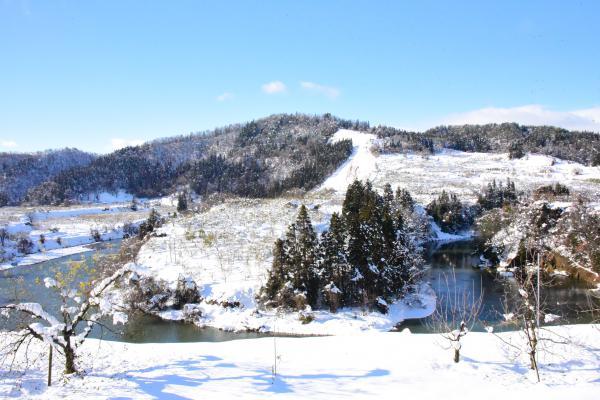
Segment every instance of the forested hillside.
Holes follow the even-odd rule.
[[[114,192],[122,189],[136,196],[150,197],[163,195],[171,192],[181,185],[188,185],[199,194],[222,192],[245,196],[262,196],[275,195],[292,188],[310,189],[335,170],[350,154],[352,146],[349,141],[328,145],[328,138],[340,128],[365,128],[356,123],[329,116],[286,115],[280,114],[243,124],[233,125],[211,131],[159,140],[138,146],[125,148],[99,157],[88,165],[68,169],[30,190],[25,199],[30,204],[60,204],[70,200],[76,200],[85,194],[105,191]]]
[[[83,152],[79,150],[70,148],[33,153],[0,153],[0,206],[20,203],[29,189],[52,178],[61,172],[72,168],[83,167],[90,164],[96,157],[95,155]]]
[[[518,158],[529,152],[540,153],[589,165],[600,165],[600,135],[590,132],[571,131],[549,126],[523,126],[513,123],[479,125],[441,126],[422,132],[411,132],[383,126],[371,127],[365,122],[345,120],[329,115],[279,114],[242,124],[236,124],[209,131],[157,140],[139,146],[129,147],[99,157],[71,149],[33,154],[0,154],[0,205],[20,203],[24,201],[30,204],[61,204],[83,198],[89,193],[125,191],[139,197],[150,197],[170,194],[182,186],[188,186],[197,193],[203,195],[218,192],[254,197],[274,196],[291,189],[310,189],[318,185],[342,163],[351,152],[352,145],[348,140],[329,145],[328,139],[341,128],[369,131],[381,139],[380,152],[418,151],[432,152],[445,148],[471,152],[509,152],[511,157]]]
[[[525,126],[514,123],[503,123],[501,124],[441,126],[421,132],[410,132],[387,127],[375,127],[370,130],[384,139],[384,148],[388,151],[395,152],[409,150],[424,150],[432,152],[437,149],[446,148],[471,152],[509,152],[512,158],[519,158],[528,152],[543,154],[588,165],[600,165],[600,135],[592,132],[571,131],[553,126]]]

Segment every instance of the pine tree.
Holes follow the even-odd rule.
[[[179,194],[177,200],[177,211],[180,212],[187,211],[188,207],[187,197],[184,192],[180,193]]]
[[[318,258],[319,273],[324,287],[325,301],[334,312],[340,306],[344,306],[351,305],[353,301],[351,285],[351,269],[347,262],[344,243],[344,233],[341,219],[337,213],[333,213],[330,222],[329,230],[322,234],[319,247]]]
[[[281,298],[281,291],[285,286],[286,282],[288,282],[286,263],[286,258],[284,250],[284,241],[280,239],[277,239],[274,246],[272,267],[270,271],[268,280],[263,290],[263,294],[268,299],[274,299]]]
[[[314,307],[317,303],[319,291],[318,288],[319,280],[316,263],[316,253],[317,241],[316,234],[314,230],[306,207],[303,204],[300,208],[296,222],[297,236],[296,234],[298,248],[299,262],[297,272],[302,282],[300,287],[304,287],[307,296],[307,300],[310,305]]]

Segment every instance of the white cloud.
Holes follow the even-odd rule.
[[[14,148],[18,146],[16,142],[11,140],[1,140],[0,143],[0,148],[10,148],[8,149]]]
[[[300,82],[301,87],[306,90],[316,93],[324,95],[329,98],[333,99],[337,98],[340,94],[340,90],[334,87],[327,86],[308,81]]]
[[[286,85],[283,82],[279,81],[273,81],[262,85],[261,87],[263,92],[268,94],[272,94],[281,93],[285,92],[287,89]]]
[[[452,114],[443,119],[440,123],[449,125],[460,124],[480,124],[491,123],[514,122],[525,125],[551,125],[573,130],[582,130],[600,132],[600,107],[567,111],[559,111],[551,110],[541,105],[534,104],[516,107],[506,108],[489,107],[462,113]]]
[[[111,141],[111,146],[112,150],[117,150],[126,147],[131,146],[135,146],[143,144],[145,142],[142,140],[132,139],[112,138]]]
[[[226,102],[224,101],[232,100],[235,96],[233,93],[229,92],[225,92],[220,95],[216,97],[216,100],[220,102]]]

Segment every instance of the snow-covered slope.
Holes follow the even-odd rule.
[[[147,216],[149,210],[141,205],[137,211],[131,210],[130,203],[107,206],[67,207],[35,208],[31,209],[23,208],[11,208],[17,212],[10,216],[2,215],[5,224],[0,223],[0,229],[5,229],[9,235],[5,240],[4,246],[0,247],[0,271],[18,266],[25,266],[89,250],[85,245],[93,243],[98,239],[103,240],[113,240],[123,238],[124,233],[123,229],[127,222],[138,226]],[[18,251],[18,241],[28,239],[31,244],[25,255]],[[97,231],[98,237],[93,237]]]
[[[376,139],[375,135],[349,130],[343,129],[336,132],[329,141],[335,143],[339,141],[348,139],[352,140],[353,146],[353,151],[346,162],[341,166],[321,185],[320,189],[333,189],[339,192],[344,192],[349,184],[356,179],[363,180],[372,179],[377,168],[376,158],[372,150]]]
[[[559,182],[568,186],[575,191],[580,191],[600,199],[600,167],[592,167],[539,154],[528,154],[520,159],[509,159],[508,154],[484,153],[468,153],[447,149],[432,155],[424,155],[411,153],[401,154],[377,154],[377,141],[374,135],[356,131],[340,130],[333,136],[332,140],[352,139],[354,150],[349,159],[321,185],[320,189],[333,189],[340,193],[344,193],[347,187],[355,178],[371,180],[375,187],[381,189],[386,182],[395,187],[399,186],[408,189],[418,202],[426,205],[443,190],[457,193],[461,199],[474,201],[481,188],[494,179],[503,182],[508,178],[514,181],[518,190],[532,190],[544,184]]]
[[[323,311],[314,311],[314,321],[307,325],[302,322],[298,313],[284,314],[260,310],[255,298],[266,281],[272,260],[272,249],[274,241],[285,233],[287,226],[297,215],[299,204],[304,203],[308,206],[310,217],[318,231],[327,227],[331,212],[340,208],[339,201],[314,193],[300,201],[283,198],[275,199],[243,199],[229,200],[206,211],[188,218],[180,218],[160,228],[159,232],[166,236],[152,238],[140,251],[136,261],[154,278],[166,282],[174,289],[180,276],[189,277],[199,285],[204,300],[197,308],[203,315],[194,319],[195,323],[227,330],[254,330],[300,334],[336,334],[365,331],[386,331],[392,329],[396,323],[407,318],[420,318],[430,314],[435,304],[435,298],[427,286],[422,287],[419,296],[410,297],[393,305],[387,315],[358,309],[342,310],[336,314]],[[185,319],[185,311],[164,311],[160,316],[167,319]],[[222,302],[242,304],[239,308],[221,307]]]

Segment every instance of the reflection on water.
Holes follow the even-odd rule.
[[[499,280],[491,271],[472,268],[480,262],[474,243],[469,240],[441,245],[432,245],[426,250],[425,258],[430,267],[425,273],[425,277],[442,299],[465,292],[473,294],[475,299],[483,292],[483,303],[480,318],[485,323],[476,326],[476,330],[482,330],[484,325],[496,325],[503,320],[503,301],[505,290],[514,290],[511,281]],[[191,324],[162,320],[156,317],[137,314],[131,316],[127,326],[113,326],[110,319],[101,320],[110,330],[97,327],[90,336],[112,340],[143,343],[212,341],[213,342],[262,337],[267,334],[226,332],[211,328],[200,328]],[[41,263],[36,265],[19,267],[0,272],[0,304],[17,301],[28,301],[41,303],[46,309],[57,311],[60,306],[58,298],[42,285],[36,282],[55,271],[66,271],[70,261],[85,261],[90,265],[94,264],[94,254],[113,254],[119,252],[120,240],[93,245],[94,252],[83,253]],[[562,277],[552,287],[543,289],[542,296],[546,301],[548,312],[562,316],[556,323],[590,323],[590,316],[577,312],[587,305],[587,289],[583,283]],[[405,321],[399,328],[409,327],[412,332],[432,332],[427,319]],[[0,319],[0,328],[10,328],[5,319]]]
[[[89,266],[93,266],[95,255],[105,255],[118,253],[120,246],[120,241],[110,241],[92,245],[93,252],[82,253],[60,258],[29,266],[18,267],[0,272],[0,304],[16,302],[36,302],[42,304],[45,309],[55,314],[60,310],[60,298],[40,282],[47,276],[53,276],[57,272],[66,272],[69,268],[69,263],[73,261],[85,261]],[[110,318],[101,318],[101,323],[107,327],[96,326],[90,336],[102,339],[140,343],[183,342],[195,342],[200,341],[217,342],[231,340],[263,337],[271,335],[248,332],[236,333],[223,331],[213,328],[201,328],[191,324],[162,320],[157,317],[136,313],[130,316],[129,321],[126,325],[113,325]],[[1,318],[0,323],[0,329],[8,329],[12,328],[8,320]]]
[[[514,282],[509,279],[501,279],[492,270],[473,268],[481,262],[474,241],[460,241],[440,245],[432,244],[426,251],[425,258],[430,268],[425,272],[425,279],[429,281],[440,298],[453,298],[467,292],[466,298],[471,301],[478,299],[482,295],[482,305],[479,319],[482,321],[473,328],[482,331],[485,326],[494,326],[496,330],[511,329],[510,325],[499,326],[503,321],[505,292],[516,291]],[[589,285],[583,282],[564,277],[554,277],[549,287],[542,287],[541,295],[546,311],[562,317],[554,322],[558,324],[573,323],[591,323],[591,317],[587,314],[579,312],[588,304]],[[413,332],[432,332],[431,318],[419,320],[409,320],[400,325],[400,329],[407,327]]]
[[[162,343],[185,342],[196,342],[200,341],[213,342],[219,342],[240,339],[249,339],[270,336],[266,334],[247,332],[238,332],[240,333],[226,332],[215,328],[205,327],[202,328],[190,323],[186,323],[166,321],[154,316],[140,314],[132,317],[123,331],[123,336],[119,338],[113,336],[109,339],[138,343]]]

